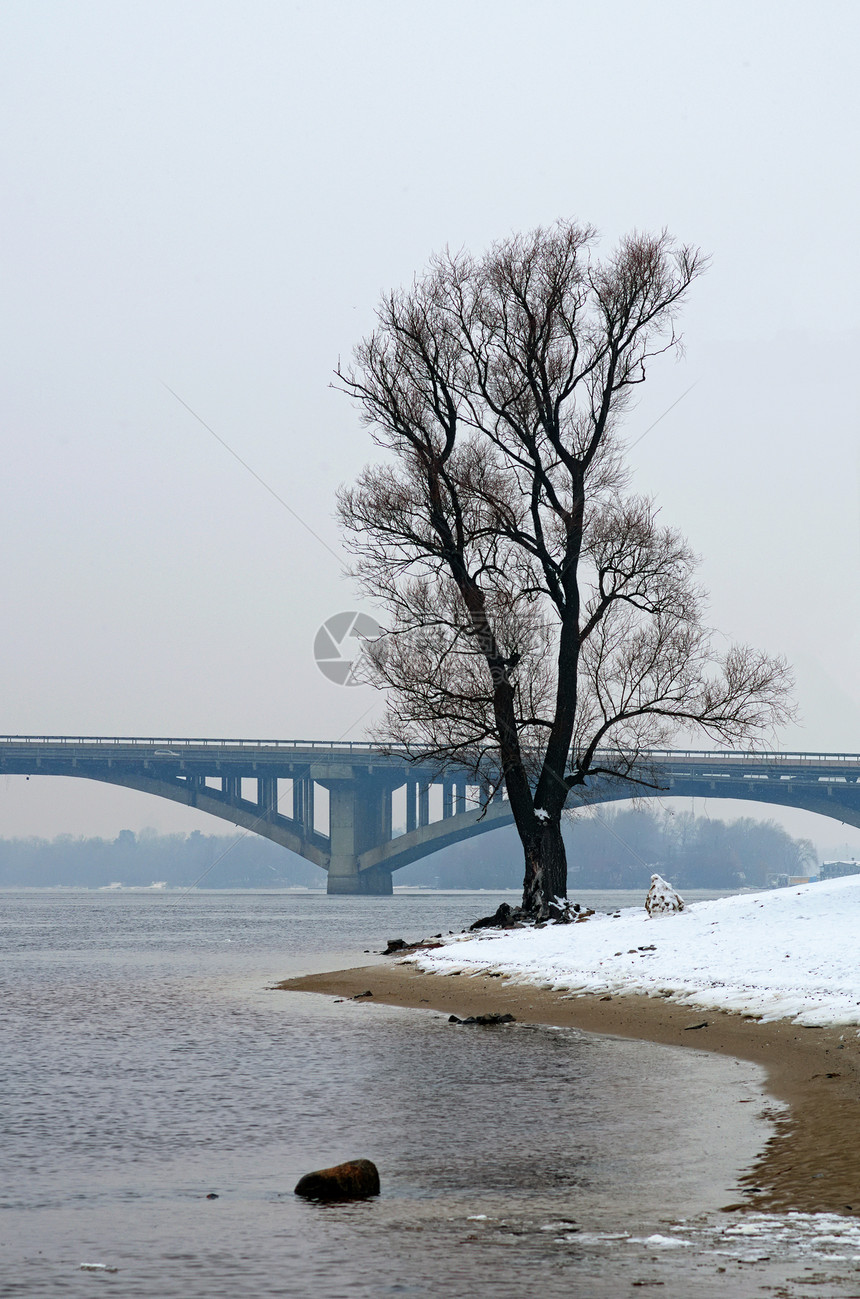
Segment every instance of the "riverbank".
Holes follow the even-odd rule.
[[[802,1026],[784,1019],[762,1022],[749,1016],[710,1009],[703,1011],[653,996],[610,993],[571,995],[499,974],[429,973],[399,962],[289,979],[275,985],[280,989],[311,992],[350,999],[372,991],[371,1001],[464,1016],[497,1012],[513,1014],[518,1023],[544,1024],[649,1041],[680,1048],[713,1051],[753,1062],[765,1068],[769,1093],[788,1107],[775,1121],[775,1132],[752,1169],[742,1178],[740,1204],[763,1210],[860,1214],[860,1043],[855,1029]],[[489,1031],[452,1025],[451,1033]]]

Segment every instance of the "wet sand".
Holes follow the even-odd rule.
[[[568,996],[499,976],[425,974],[410,964],[396,962],[286,980],[276,985],[278,989],[315,992],[349,999],[371,991],[374,1000],[397,1006],[433,1010],[462,1017],[493,1012],[512,1013],[518,1022],[567,1027],[681,1047],[708,1050],[755,1062],[766,1070],[768,1088],[773,1097],[789,1106],[776,1120],[776,1131],[753,1168],[740,1179],[743,1193],[735,1207],[754,1207],[761,1210],[850,1213],[860,1214],[860,1040],[855,1029],[811,1029],[784,1021],[761,1023],[749,1017],[715,1011],[700,1012],[665,1000],[638,995],[606,997]]]

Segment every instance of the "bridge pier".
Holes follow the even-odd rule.
[[[330,770],[326,778],[319,781],[329,791],[330,837],[330,857],[328,869],[327,893],[333,895],[364,895],[385,896],[393,894],[392,872],[383,866],[374,866],[361,871],[359,861],[361,853],[391,839],[391,777],[382,774],[354,772],[352,768],[344,768],[336,773]]]
[[[328,873],[326,893],[330,895],[342,895],[389,896],[393,895],[393,879],[392,872],[382,867],[375,867],[362,871],[340,873],[337,869],[332,870],[336,859],[332,858]],[[353,864],[340,861],[335,865],[340,866]]]

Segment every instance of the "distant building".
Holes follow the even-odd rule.
[[[854,860],[850,861],[837,861],[823,862],[820,871],[820,876],[821,880],[843,877],[855,874],[860,874],[860,862]]]

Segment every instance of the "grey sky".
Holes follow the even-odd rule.
[[[597,224],[609,244],[627,229],[664,227],[712,252],[714,264],[685,309],[686,358],[657,364],[628,425],[633,440],[694,383],[695,387],[632,451],[637,486],[653,492],[702,556],[714,623],[731,636],[787,653],[797,666],[802,724],[780,738],[787,747],[860,750],[860,490],[855,356],[858,342],[857,172],[859,7],[854,3],[538,2],[331,3],[49,3],[7,0],[0,10],[3,340],[0,600],[6,616],[0,656],[5,733],[360,738],[373,710],[372,692],[334,687],[313,665],[312,637],[324,618],[357,602],[335,559],[334,492],[370,455],[370,445],[346,399],[328,388],[332,368],[368,328],[380,290],[406,281],[441,244],[481,246],[510,231],[572,215]],[[0,779],[0,834],[110,833],[124,825],[189,826],[205,822],[166,803],[83,784]],[[173,388],[319,536],[318,542],[203,429],[163,385]]]

